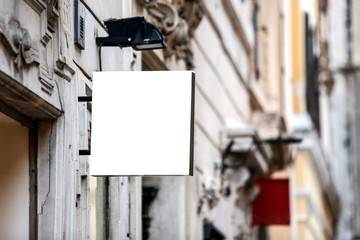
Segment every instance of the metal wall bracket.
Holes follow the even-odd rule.
[[[92,102],[92,96],[78,96],[78,102]]]
[[[92,102],[92,96],[78,96],[78,102]],[[84,155],[91,155],[91,153],[90,149],[80,149],[79,151],[79,155],[83,156]]]
[[[80,149],[79,151],[79,155],[91,155],[91,153],[90,149]]]

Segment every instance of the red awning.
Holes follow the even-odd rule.
[[[260,193],[255,199],[252,204],[252,224],[255,225],[278,225],[276,224],[288,225],[290,224],[289,183],[289,179],[280,179],[260,178],[255,180],[255,182],[260,189]]]

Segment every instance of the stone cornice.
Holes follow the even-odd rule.
[[[0,70],[0,101],[13,108],[25,115],[35,119],[54,119],[60,116],[62,112],[60,110],[20,83],[16,81],[6,74]]]

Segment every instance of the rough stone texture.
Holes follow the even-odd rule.
[[[348,46],[346,39],[347,34],[345,25],[346,19],[346,2],[332,1],[329,1],[329,20],[328,24],[329,36],[329,54],[331,70],[336,73],[334,77],[335,82],[333,90],[330,96],[331,105],[331,118],[332,143],[331,160],[334,167],[334,175],[336,186],[340,199],[342,208],[338,222],[336,239],[347,239],[360,235],[359,224],[359,208],[357,199],[359,196],[357,185],[359,181],[358,150],[358,141],[357,137],[358,131],[357,127],[358,117],[358,109],[359,103],[357,99],[359,86],[357,86],[356,75],[346,73],[338,70],[345,67],[349,64],[346,49]],[[353,27],[358,23],[357,16],[355,13],[352,20]],[[360,30],[353,28],[352,32],[353,36],[358,36]],[[355,1],[351,1],[354,3],[354,8],[359,4]],[[355,37],[352,41],[356,45],[357,41]],[[353,50],[354,57],[358,52]],[[343,48],[343,52],[338,50]],[[337,19],[334,19],[335,15]]]
[[[248,127],[253,124],[259,124],[253,121],[255,110],[272,114],[280,119],[288,119],[290,103],[284,103],[289,100],[291,67],[287,62],[290,56],[280,50],[283,40],[289,51],[289,26],[284,24],[291,19],[288,13],[281,16],[282,8],[289,8],[288,1],[273,1],[263,0],[262,24],[269,24],[268,34],[262,32],[261,79],[255,80],[254,49],[258,44],[253,27],[253,1],[218,0],[192,0],[109,1],[105,4],[92,0],[81,1],[85,6],[85,49],[81,50],[74,42],[74,0],[47,1],[43,0],[5,0],[0,2],[0,101],[35,122],[37,126],[37,200],[36,239],[96,239],[91,234],[91,225],[89,162],[87,157],[78,155],[79,149],[88,149],[91,129],[91,104],[77,102],[77,96],[91,95],[93,71],[179,70],[192,69],[196,72],[195,148],[195,168],[193,177],[115,177],[98,181],[102,196],[104,225],[98,232],[110,239],[141,239],[142,186],[159,188],[157,196],[150,205],[149,213],[152,220],[149,229],[151,239],[203,239],[203,223],[211,223],[229,239],[255,239],[258,229],[251,226],[250,211],[251,202],[257,193],[252,180],[259,171],[256,167],[257,159],[264,158],[264,154],[254,145],[249,152],[236,160],[244,165],[232,168],[223,168],[223,153],[230,139],[224,134],[229,127]],[[102,20],[109,18],[119,18],[144,15],[158,24],[169,42],[170,52],[158,50],[140,53],[129,48],[123,49],[112,47],[99,49],[95,43],[96,36],[107,36]],[[268,128],[268,133],[286,132],[286,126],[277,125]],[[177,18],[179,30],[170,29],[175,24],[163,22],[168,16]],[[274,160],[270,158],[264,162],[267,175],[274,167]],[[340,157],[347,153],[343,149],[334,149]],[[344,89],[337,89],[342,96]],[[338,119],[343,126],[344,119]],[[260,126],[253,126],[258,131]],[[342,174],[347,169],[341,168]],[[267,22],[269,13],[271,21]],[[157,12],[162,14],[154,17]]]

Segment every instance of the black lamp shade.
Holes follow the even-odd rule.
[[[144,17],[131,17],[133,18],[115,19],[111,19],[104,22],[108,30],[109,36],[120,37],[130,37],[134,36],[138,28],[146,21]]]
[[[161,34],[160,33],[151,23],[146,22],[137,30],[134,40],[133,38],[132,45],[133,49],[137,50],[156,49],[162,48],[166,48],[166,44]]]
[[[145,50],[165,48],[167,47],[165,42],[162,36],[158,30],[150,23],[146,21],[144,17],[131,17],[133,18],[117,19],[112,19],[104,22],[108,30],[109,37],[100,37],[96,38],[97,45],[106,46],[110,46],[131,47],[136,50]]]

